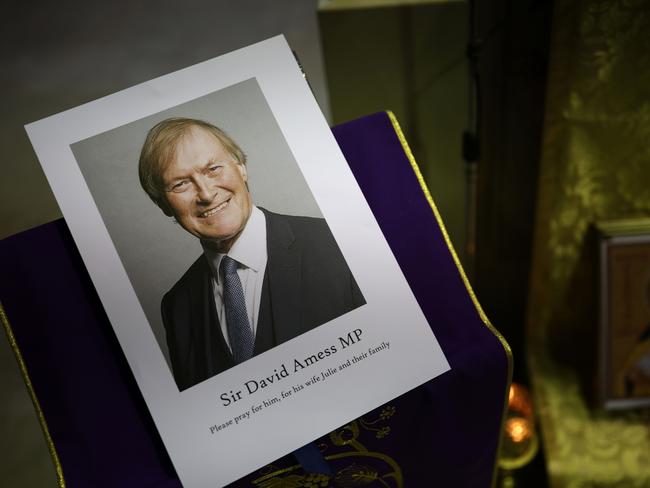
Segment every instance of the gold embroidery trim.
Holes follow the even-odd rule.
[[[398,488],[403,488],[404,484],[403,475],[400,466],[396,463],[394,459],[387,455],[379,452],[373,452],[372,451],[352,451],[324,456],[325,461],[331,461],[356,456],[377,459],[385,462],[393,469],[393,473],[387,473],[384,477],[389,477],[395,480]],[[296,464],[289,467],[275,470],[256,479],[252,480],[253,485],[262,485],[272,479],[282,480],[279,476],[288,474],[295,471],[302,469],[302,465]],[[382,482],[380,477],[377,481]]]
[[[431,195],[417,163],[395,116],[391,111],[386,111],[397,136],[408,159],[423,192],[431,208],[451,255],[468,293],[482,321],[501,343],[507,358],[507,381],[504,396],[504,407],[501,422],[499,439],[497,451],[497,459],[495,459],[495,468],[493,474],[492,486],[494,486],[496,481],[496,464],[501,447],[508,403],[509,386],[511,382],[512,378],[513,361],[511,348],[505,339],[501,334],[490,322],[478,301],[450,239],[442,219],[435,203]]]
[[[0,304],[0,317],[8,339],[11,348],[16,358],[22,376],[26,386],[35,410],[52,460],[55,468],[58,486],[62,488],[66,486],[62,467],[60,463],[58,455],[52,439],[42,410],[34,389],[25,363],[17,343],[7,316],[1,303]]]

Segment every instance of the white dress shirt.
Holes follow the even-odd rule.
[[[257,327],[263,281],[267,262],[266,223],[265,216],[257,207],[253,206],[250,216],[241,234],[231,247],[227,255],[239,263],[237,272],[241,282],[245,299],[248,318],[255,338]],[[223,277],[219,272],[221,261],[225,254],[219,253],[203,245],[203,249],[212,271],[212,285],[217,314],[223,336],[228,346],[232,350],[229,340],[225,307],[223,296]]]

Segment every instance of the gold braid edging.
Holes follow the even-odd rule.
[[[501,447],[502,436],[505,424],[508,401],[509,386],[512,380],[513,361],[511,348],[505,339],[501,334],[490,322],[477,299],[456,252],[451,241],[436,205],[431,195],[417,163],[395,116],[391,111],[386,111],[397,136],[408,159],[423,192],[431,208],[451,255],[468,293],[481,319],[488,328],[497,338],[501,343],[507,357],[507,386],[504,393],[504,407],[502,416],[499,440],[497,452],[497,457]],[[496,481],[496,468],[493,474],[492,486]]]
[[[22,376],[34,407],[52,460],[55,468],[58,486],[62,488],[66,487],[63,471],[57,452],[50,434],[45,417],[32,384],[28,371],[17,343],[7,316],[1,303],[0,304],[0,317],[8,339],[11,348],[16,358]]]

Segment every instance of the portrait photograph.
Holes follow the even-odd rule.
[[[450,366],[325,119],[284,37],[280,35],[140,84],[27,125],[26,130],[115,335],[175,469],[185,487],[224,486],[449,370]],[[274,443],[259,443],[259,438],[274,438]]]
[[[180,390],[190,387],[252,357],[365,304],[364,299],[255,79],[249,79],[189,102],[73,144],[71,148],[136,293]]]

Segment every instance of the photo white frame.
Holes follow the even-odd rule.
[[[190,487],[225,485],[450,369],[448,364],[324,118],[317,105],[285,39],[279,36],[155,79],[25,126],[30,138],[130,366],[183,485]],[[255,77],[288,145],[365,298],[367,304],[295,338],[191,388],[179,392],[99,210],[72,151],[72,144],[228,87]],[[285,365],[289,376],[224,407],[219,396],[242,390],[246,381],[268,377]],[[334,345],[338,346],[337,352],[319,360],[304,370],[292,371],[293,360],[302,360]],[[363,354],[355,364],[305,388],[306,381]],[[248,418],[216,431],[209,428],[224,424],[249,411]],[[282,399],[253,413],[252,408],[273,398]],[[300,392],[282,396],[296,385],[304,385]],[[262,437],[274,442],[255,442]]]

